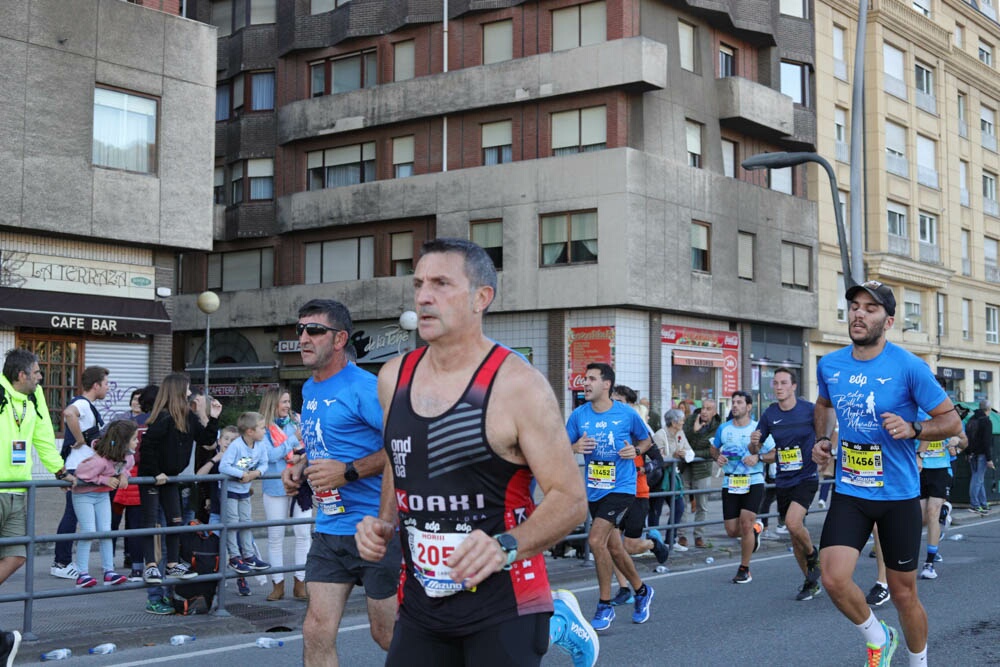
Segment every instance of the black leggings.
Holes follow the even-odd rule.
[[[144,485],[140,489],[143,528],[152,528],[157,526],[159,510],[162,505],[168,526],[181,526],[182,522],[179,485],[175,483],[167,483],[161,486],[151,485]],[[166,557],[167,563],[176,563],[179,559],[179,550],[180,534],[166,534],[165,538],[167,553]],[[148,535],[143,537],[143,545],[144,559],[146,563],[158,562],[155,552],[156,535]]]
[[[421,629],[404,619],[397,620],[392,640],[385,663],[386,667],[407,667],[411,665],[433,665],[437,667],[508,667],[512,665],[527,667],[540,664],[542,656],[547,652],[549,641],[549,625],[550,613],[537,613],[518,617],[489,626],[469,635],[457,637],[443,637]]]

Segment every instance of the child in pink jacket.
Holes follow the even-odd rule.
[[[111,490],[128,487],[129,472],[134,464],[134,452],[138,443],[136,423],[130,420],[119,420],[111,423],[104,436],[93,445],[95,454],[79,463],[75,473],[72,500],[82,533],[111,530]],[[103,569],[103,582],[105,586],[121,584],[128,578],[114,571],[112,538],[100,538],[100,551]],[[75,582],[78,589],[96,586],[97,582],[88,572],[91,539],[79,539],[77,550],[77,563],[81,573]]]

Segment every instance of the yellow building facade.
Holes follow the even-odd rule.
[[[997,128],[1000,117],[1000,31],[994,7],[980,0],[978,9],[960,0],[872,0],[868,14],[865,54],[865,209],[863,220],[865,278],[879,280],[893,287],[898,302],[895,323],[887,338],[923,358],[935,372],[954,401],[988,399],[997,407],[1000,376],[1000,209],[997,186],[1000,175]],[[850,162],[851,108],[858,12],[857,2],[819,0],[815,3],[817,151],[834,165],[839,187],[838,196],[850,234]],[[804,361],[807,377],[813,380],[818,359],[850,342],[833,198],[825,172],[810,165],[809,192],[819,207],[819,244],[818,255],[819,327],[812,331]]]

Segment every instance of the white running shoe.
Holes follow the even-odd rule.
[[[678,552],[687,552],[690,548],[682,545],[677,542],[675,542],[672,549]]]
[[[920,579],[936,579],[938,575],[935,570],[933,563],[925,563],[922,570],[920,574]]]
[[[54,562],[50,568],[50,575],[54,577],[76,580],[80,575],[77,565],[72,562],[62,566]]]

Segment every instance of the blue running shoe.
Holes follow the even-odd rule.
[[[654,590],[649,583],[645,584],[646,591],[645,595],[635,594],[634,611],[632,615],[632,622],[638,624],[644,623],[650,618],[650,606],[654,596]]]
[[[596,633],[583,615],[575,596],[568,590],[552,591],[554,610],[550,623],[550,642],[558,648],[571,656],[574,667],[595,667],[599,653],[599,641]]]
[[[619,588],[617,594],[612,598],[611,603],[612,606],[616,606],[634,603],[634,598],[631,592],[628,588]]]
[[[609,604],[598,603],[596,611],[591,623],[594,630],[607,630],[611,625],[615,618],[615,612],[613,607]]]

